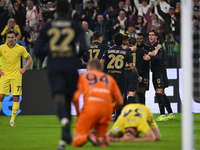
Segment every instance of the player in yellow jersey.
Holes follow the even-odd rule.
[[[123,109],[120,115],[115,123],[109,132],[109,137],[111,142],[130,142],[135,141],[133,142],[140,141],[156,141],[160,140],[160,133],[157,125],[149,108],[142,104],[127,104]],[[144,134],[144,137],[138,137],[139,132]]]
[[[4,97],[9,95],[10,89],[13,96],[13,101],[14,101],[12,109],[12,116],[10,122],[10,126],[16,126],[14,122],[16,116],[19,109],[19,95],[22,95],[22,75],[32,63],[32,58],[29,54],[24,47],[17,44],[15,44],[15,34],[13,31],[9,31],[6,37],[8,41],[8,43],[0,46],[0,56],[2,56],[2,66],[0,72],[0,77],[1,75],[0,82],[0,112],[2,107],[2,103],[4,99]],[[21,66],[21,57],[23,57],[28,60],[27,61],[26,65],[22,69]]]

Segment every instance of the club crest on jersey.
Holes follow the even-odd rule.
[[[15,51],[15,54],[17,54],[17,51]]]

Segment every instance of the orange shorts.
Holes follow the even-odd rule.
[[[98,136],[102,136],[103,135],[108,131],[108,127],[110,123],[112,112],[112,106],[105,102],[93,101],[87,101],[82,110],[78,119],[78,121],[75,127],[75,132],[83,135],[86,134],[88,134],[90,130],[94,128]]]

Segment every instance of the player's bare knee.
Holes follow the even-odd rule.
[[[19,102],[19,96],[13,96],[13,101],[15,102]]]

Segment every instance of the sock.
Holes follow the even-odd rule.
[[[160,111],[161,116],[162,115],[165,115],[165,106],[164,108],[165,104],[162,94],[158,93],[156,93],[156,98],[157,98]]]
[[[58,102],[56,103],[55,104],[55,110],[57,115],[60,120],[60,122],[63,118],[67,118],[67,112],[65,106],[62,102]]]
[[[124,106],[120,106],[115,112],[115,116],[114,123],[116,121],[118,117],[121,113],[121,111],[123,107]]]
[[[138,95],[139,97],[139,101],[140,103],[145,105],[145,93],[140,92]]]
[[[169,113],[173,113],[171,107],[170,102],[167,96],[165,95],[163,95],[164,100],[165,102],[165,106],[168,112]]]
[[[19,109],[20,103],[18,102],[14,102],[12,108],[12,113],[11,120],[13,120],[14,121],[16,117],[17,113]]]
[[[73,138],[73,145],[74,147],[78,147],[84,145],[88,140],[87,136],[89,135],[78,135],[80,136],[75,136],[77,137]]]
[[[129,96],[127,101],[126,104],[136,103],[135,102],[135,97],[131,96]]]
[[[1,113],[2,106],[2,102],[0,100],[0,111]]]

